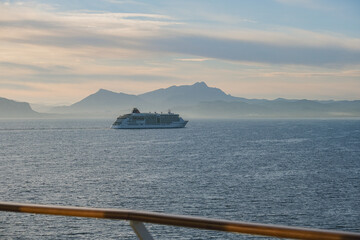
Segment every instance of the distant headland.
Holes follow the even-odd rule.
[[[0,118],[13,117],[44,117],[48,116],[67,117],[114,117],[121,113],[129,112],[134,107],[138,107],[144,111],[166,111],[170,109],[180,113],[184,116],[190,118],[215,118],[219,119],[224,118],[234,119],[249,118],[349,118],[360,117],[360,100],[350,101],[336,101],[332,100],[324,101],[302,99],[300,100],[278,98],[274,100],[258,99],[249,99],[232,96],[215,87],[210,87],[204,82],[198,82],[192,85],[187,85],[173,86],[144,93],[137,95],[113,92],[108,90],[102,89],[69,106],[65,106],[49,108],[43,115],[35,111],[31,108],[29,103],[18,102],[0,97]]]

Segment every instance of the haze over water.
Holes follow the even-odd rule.
[[[114,119],[104,120],[0,120],[0,193],[2,201],[110,208],[122,208],[253,222],[360,232],[360,120],[247,120],[231,121],[191,120],[185,129],[117,130],[108,129]],[[137,239],[127,222],[1,212],[0,217],[0,239]],[[250,236],[146,224],[155,239],[258,239]]]

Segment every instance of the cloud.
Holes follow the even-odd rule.
[[[186,62],[205,62],[201,65],[224,61],[242,64],[245,63],[271,65],[335,66],[345,67],[360,64],[360,39],[352,38],[337,34],[312,32],[299,29],[281,28],[269,30],[256,30],[241,28],[209,29],[183,22],[170,16],[158,14],[129,13],[85,12],[56,12],[41,7],[15,6],[11,4],[0,8],[0,58],[1,76],[10,79],[24,79],[35,82],[60,82],[105,80],[109,81],[122,80],[158,82],[195,79],[193,76],[178,76],[177,74],[190,66]],[[177,60],[176,64],[162,67],[151,65],[151,59]],[[198,79],[208,71],[205,65],[202,71],[191,69]],[[239,69],[235,69],[229,76],[237,77]],[[185,65],[180,71],[180,65]]]
[[[119,5],[125,4],[140,5],[145,5],[147,4],[138,1],[130,0],[104,0],[104,1],[114,4],[121,4]]]
[[[7,62],[0,62],[0,68],[13,69],[26,69],[34,71],[32,72],[48,73],[54,71],[59,71],[57,70],[65,71],[70,70],[70,68],[65,66],[55,65],[45,68],[46,67],[42,67],[35,65],[26,64],[22,64]]]
[[[343,65],[360,63],[360,39],[352,38],[330,34],[323,34],[297,29],[279,29],[275,31],[266,31],[242,29],[225,29],[221,31],[213,31],[201,29],[176,21],[170,16],[155,14],[133,13],[75,13],[58,13],[35,10],[28,7],[22,7],[20,12],[18,6],[5,6],[0,11],[0,42],[7,44],[30,45],[45,48],[49,46],[65,49],[74,48],[78,49],[97,48],[107,51],[114,51],[118,49],[125,49],[139,55],[145,51],[149,54],[167,54],[171,53],[192,55],[196,57],[183,59],[183,61],[202,61],[208,58],[244,62],[255,62],[271,64],[323,65]],[[4,61],[9,61],[5,59],[0,59]]]
[[[5,89],[22,90],[34,90],[37,89],[33,87],[28,85],[12,83],[10,82],[0,82],[0,88]]]
[[[145,49],[151,49],[159,51],[194,55],[206,58],[220,59],[234,61],[256,62],[272,64],[288,64],[311,65],[337,65],[356,64],[360,63],[360,50],[353,50],[345,48],[341,46],[321,46],[293,45],[289,44],[283,45],[276,43],[272,43],[256,41],[240,40],[221,38],[215,38],[204,36],[183,35],[172,37],[161,37],[149,39],[144,43]]]
[[[250,19],[224,13],[215,15],[205,9],[200,17],[201,21],[193,21],[187,8],[179,9],[189,15],[172,13],[172,15],[160,14],[170,12],[160,8],[156,15],[142,12],[118,13],[82,10],[75,12],[62,12],[51,6],[25,2],[21,5],[10,2],[0,6],[0,96],[29,101],[34,98],[38,102],[45,101],[62,102],[65,97],[69,101],[77,101],[101,88],[132,93],[139,93],[176,84],[191,84],[197,81],[204,81],[236,96],[255,97],[278,97],[285,92],[291,95],[306,97],[306,86],[317,86],[312,95],[321,94],[324,88],[339,98],[358,98],[360,55],[360,39],[329,32],[317,32],[300,29],[271,26],[271,30],[254,22]],[[138,4],[133,1],[107,0],[115,4]],[[343,90],[336,95],[338,88]],[[152,10],[148,4],[145,9]]]
[[[177,61],[190,62],[201,62],[211,60],[210,58],[182,58],[180,59],[176,59]]]
[[[193,60],[186,59],[186,61],[198,61],[210,58],[222,60],[276,64],[320,65],[318,66],[356,64],[360,63],[360,40],[343,36],[339,36],[328,34],[322,34],[296,29],[280,29],[276,31],[257,31],[244,29],[232,30],[226,30],[219,32],[201,30],[174,20],[170,16],[155,14],[131,13],[58,13],[40,12],[31,8],[22,7],[23,14],[18,14],[18,8],[6,7],[0,11],[0,42],[24,45],[25,44],[40,46],[44,48],[51,46],[64,49],[75,48],[79,49],[91,47],[107,49],[111,52],[115,49],[129,49],[139,54],[143,51],[154,54],[164,54],[169,53],[186,54],[194,56]],[[180,26],[176,28],[172,28],[176,25]]]

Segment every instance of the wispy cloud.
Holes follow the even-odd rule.
[[[255,82],[247,83],[250,89],[261,78],[269,79],[288,78],[359,79],[359,72],[354,70],[360,63],[360,39],[329,32],[315,32],[302,29],[275,26],[265,29],[251,29],[243,27],[256,24],[253,20],[225,14],[215,16],[204,13],[204,19],[218,23],[204,28],[204,22],[192,22],[171,15],[135,12],[127,13],[82,10],[84,11],[60,12],[51,6],[25,2],[21,4],[6,2],[0,4],[0,83],[6,82],[3,88],[20,89],[10,83],[23,83],[31,90],[56,92],[56,83],[62,85],[61,89],[80,87],[85,81],[91,89],[83,90],[84,95],[99,87],[114,86],[115,81],[123,84],[115,84],[124,88],[136,87],[140,81],[143,92],[165,83],[169,85],[176,83],[192,83],[196,81],[206,81],[228,90],[234,91],[235,87],[227,88],[225,83],[217,83],[218,79],[227,79],[231,84],[241,90],[245,80]],[[279,70],[280,66],[295,66],[299,68],[317,67],[323,70],[312,71],[308,69],[304,71]],[[129,1],[110,1],[116,4],[128,4]],[[242,93],[239,89],[238,94],[246,94],[246,87]],[[18,92],[19,96],[25,96],[25,92]],[[0,96],[5,90],[0,88]],[[40,84],[49,83],[48,87]],[[337,69],[332,72],[327,69]]]
[[[209,58],[182,58],[178,59],[174,59],[178,61],[191,62],[202,62],[207,61],[212,59]]]
[[[338,65],[355,64],[360,63],[360,50],[356,49],[349,49],[342,46],[333,46],[324,44],[324,46],[314,46],[294,44],[295,45],[287,44],[282,45],[276,42],[272,43],[258,41],[238,40],[223,38],[216,38],[204,36],[183,35],[174,37],[162,37],[150,39],[145,43],[145,49],[155,49],[159,51],[187,54],[208,58],[228,60],[233,61],[243,61],[258,62],[272,64],[289,64],[312,65]]]
[[[225,30],[220,33],[204,30],[184,24],[175,29],[170,30],[169,26],[173,26],[181,23],[166,15],[134,13],[55,13],[41,12],[28,8],[23,8],[20,15],[17,7],[6,6],[0,10],[0,41],[4,43],[30,44],[43,47],[50,46],[61,48],[108,48],[110,52],[116,49],[126,49],[134,52],[145,51],[155,54],[162,53],[173,53],[194,55],[197,60],[210,58],[234,61],[257,62],[272,64],[333,65],[356,64],[360,62],[360,39],[317,33],[296,29],[279,29],[275,31],[266,31],[242,29],[238,30]]]
[[[142,5],[147,5],[144,3],[139,1],[129,0],[104,0],[102,1],[108,2],[114,4],[121,4],[119,5],[127,4]]]

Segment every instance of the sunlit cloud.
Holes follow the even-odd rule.
[[[78,100],[69,95],[86,83],[87,88],[78,92],[77,98],[84,97],[99,88],[136,93],[154,90],[156,86],[163,87],[176,84],[191,84],[197,81],[204,81],[213,86],[217,86],[234,95],[250,97],[248,93],[255,95],[256,85],[266,86],[266,81],[273,80],[273,86],[293,87],[297,84],[287,85],[285,79],[321,79],[321,83],[325,84],[325,79],[345,78],[351,88],[355,87],[354,79],[359,79],[360,51],[360,39],[329,32],[317,32],[301,29],[277,26],[270,29],[251,29],[243,27],[233,27],[237,24],[216,25],[206,28],[202,23],[194,24],[166,14],[105,12],[88,10],[60,12],[50,5],[38,4],[33,2],[15,3],[5,2],[0,4],[0,83],[2,87],[0,96],[12,94],[22,100],[29,100],[31,96],[49,96],[45,92],[50,90],[59,102],[62,96],[68,99]],[[234,23],[245,22],[251,24],[257,24],[254,20],[225,14],[214,16],[202,12],[205,18],[220,23]],[[269,97],[271,91],[278,93],[270,87],[260,93]],[[112,1],[116,4],[128,4],[129,1]],[[296,92],[283,87],[281,91]],[[66,88],[73,89],[66,92]]]
[[[138,1],[130,0],[104,0],[104,1],[114,4],[121,4],[119,5],[126,4],[141,5],[145,5],[147,4]]]
[[[212,59],[209,58],[182,58],[178,59],[175,60],[179,61],[192,62],[202,62],[207,61]]]
[[[322,34],[296,29],[285,29],[271,32],[267,31],[257,31],[244,29],[240,30],[224,30],[220,35],[211,31],[198,30],[192,27],[182,26],[176,30],[171,30],[167,27],[183,23],[175,21],[170,17],[156,14],[122,13],[59,13],[55,14],[32,12],[32,9],[23,9],[24,13],[19,15],[17,8],[7,7],[0,10],[1,34],[0,41],[7,42],[36,45],[45,47],[50,46],[65,48],[99,47],[111,49],[131,49],[135,52],[146,51],[155,53],[162,52],[169,52],[199,56],[197,59],[210,58],[237,61],[263,62],[273,64],[292,64],[313,65],[336,64],[351,64],[360,62],[360,40],[326,34]]]

